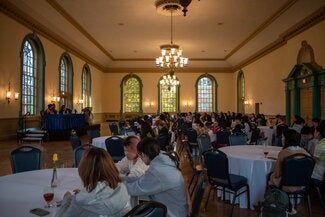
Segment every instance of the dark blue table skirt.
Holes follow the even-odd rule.
[[[54,115],[48,115],[44,116],[43,121],[43,128],[50,131],[53,130],[68,130],[81,127],[86,125],[85,118],[84,114],[58,114]]]

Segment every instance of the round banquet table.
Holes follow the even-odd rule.
[[[247,178],[250,189],[250,199],[251,209],[254,209],[254,205],[256,205],[263,200],[266,187],[267,178],[267,174],[272,171],[277,157],[281,147],[273,146],[267,146],[268,152],[269,150],[268,158],[265,158],[263,152],[263,145],[244,145],[240,146],[229,146],[218,149],[228,155],[229,173],[243,176]],[[247,198],[246,194],[241,194],[235,203],[239,203],[240,208],[247,208]]]
[[[51,213],[45,217],[55,216],[57,207],[45,208],[46,203],[43,197],[43,188],[46,186],[50,186],[50,182],[52,177],[52,169],[46,169],[42,170],[37,170],[13,174],[0,177],[0,217],[37,217],[37,215],[30,213],[30,210],[34,208],[41,208],[49,211]],[[58,168],[58,186],[54,188],[54,201],[61,201],[66,191],[71,191],[78,188],[82,189],[82,183],[78,173],[77,168]]]

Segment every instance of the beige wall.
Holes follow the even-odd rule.
[[[246,97],[249,101],[250,104],[245,106],[246,113],[250,113],[254,112],[254,103],[261,102],[260,109],[260,113],[272,115],[277,114],[285,114],[285,83],[281,80],[287,77],[297,62],[297,55],[301,46],[301,41],[306,40],[313,48],[316,62],[323,67],[325,66],[325,20],[319,24],[298,35],[290,40],[283,46],[271,53],[247,66],[242,69],[245,75],[246,93]]]

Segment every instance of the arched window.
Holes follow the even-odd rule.
[[[85,64],[82,71],[82,87],[81,93],[82,91],[82,97],[83,101],[82,108],[85,107],[90,107],[92,106],[91,99],[91,73],[88,65],[86,64]]]
[[[245,112],[245,80],[243,71],[239,71],[237,79],[237,104],[238,112],[244,114]]]
[[[197,107],[197,111],[200,112],[213,112],[217,111],[217,101],[216,99],[217,95],[216,93],[217,89],[217,85],[215,80],[213,76],[206,74],[199,77],[196,84],[196,96],[197,100],[196,101]]]
[[[124,112],[137,112],[142,113],[142,102],[141,104],[142,98],[141,100],[142,92],[142,85],[141,81],[139,77],[133,74],[129,74],[123,78],[121,85],[122,95],[121,99],[122,101],[121,105],[123,106],[121,110]]]
[[[67,53],[65,53],[61,56],[60,60],[59,69],[59,90],[60,102],[60,106],[64,104],[68,108],[72,109],[73,105],[73,70],[72,61],[70,57]]]
[[[40,40],[37,36],[33,34],[29,34],[24,38],[21,49],[21,107],[20,115],[23,115],[29,112],[31,115],[35,115],[39,112],[44,109],[44,79],[45,57],[43,47]]]
[[[160,113],[165,112],[173,112],[178,113],[179,111],[179,85],[174,85],[170,86],[162,84],[161,84],[159,80],[159,111]],[[162,76],[160,80],[164,79],[163,78]]]

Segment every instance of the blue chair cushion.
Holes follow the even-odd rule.
[[[245,185],[247,184],[247,178],[245,177],[233,174],[229,174],[230,179],[232,188],[235,190],[237,190],[241,188]]]

